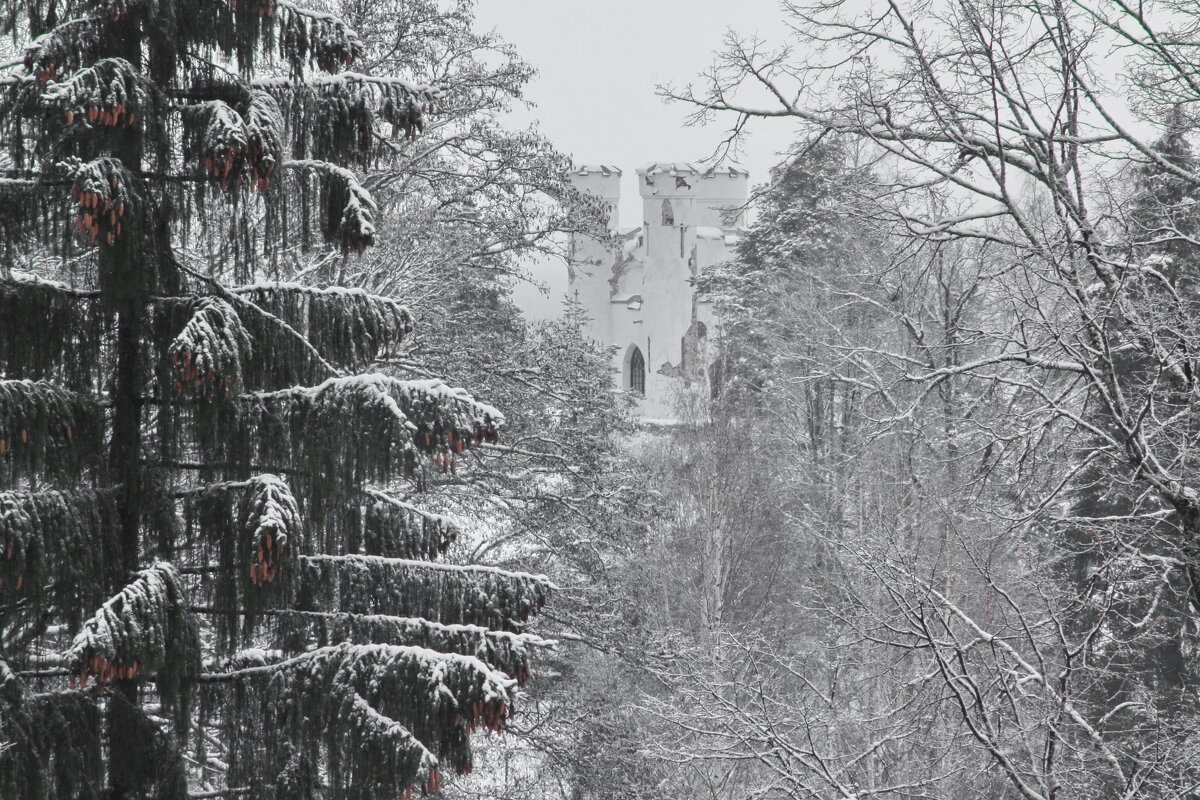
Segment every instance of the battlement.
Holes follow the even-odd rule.
[[[618,199],[620,195],[620,180],[623,173],[619,168],[608,165],[585,165],[572,169],[568,174],[568,179],[577,189],[602,198],[611,200]]]
[[[731,165],[719,168],[702,168],[690,162],[651,162],[637,169],[639,193],[643,201],[643,222],[655,225],[670,219],[672,225],[699,225],[726,228],[736,228],[742,225],[742,216],[728,217],[728,211],[745,205],[749,194],[749,173],[743,168]],[[609,230],[618,228],[617,206],[620,198],[621,169],[612,165],[601,164],[575,166],[567,175],[574,188],[604,200],[610,208]]]
[[[617,207],[620,196],[620,182],[623,172],[613,165],[600,165],[583,165],[573,168],[567,176],[571,184],[578,190],[602,199],[608,203],[610,212],[608,227],[613,230],[618,224],[618,214]]]
[[[735,200],[740,203],[748,197],[749,172],[737,166],[703,169],[689,162],[653,162],[638,168],[640,194],[644,198],[656,197],[661,199],[689,197],[704,200],[719,199],[724,201]]]

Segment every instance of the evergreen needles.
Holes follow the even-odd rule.
[[[139,572],[135,580],[106,602],[88,619],[64,656],[70,670],[79,675],[79,688],[86,688],[89,677],[101,686],[117,679],[135,679],[141,670],[155,675],[165,702],[176,698],[181,687],[195,679],[199,672],[199,643],[196,639],[196,631],[188,617],[178,574],[172,564],[161,562]]]
[[[102,408],[90,397],[75,393],[47,381],[0,380],[0,486],[12,486],[20,479],[30,480],[39,475],[63,479],[78,479],[88,470],[98,466],[102,441]]]

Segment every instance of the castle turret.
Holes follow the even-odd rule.
[[[620,194],[620,181],[623,171],[613,165],[583,165],[575,168],[568,175],[571,184],[578,190],[593,196],[605,202],[609,207],[608,226],[610,231],[616,230],[618,222],[618,205]]]
[[[688,162],[653,162],[638,169],[639,187],[643,202],[643,219],[648,225],[663,224],[668,220],[668,208],[674,225],[700,226],[730,229],[742,227],[744,214],[742,210],[748,196],[749,173],[740,167],[730,166],[717,169],[701,169]]]
[[[572,290],[578,294],[578,299],[590,317],[588,335],[598,341],[605,342],[611,341],[613,334],[609,306],[610,300],[613,256],[609,242],[586,236],[573,236],[571,243],[573,264],[569,266],[569,279]],[[608,165],[583,165],[572,170],[568,175],[571,184],[578,190],[593,196],[607,204],[609,211],[607,227],[610,233],[615,232],[618,224],[618,209],[622,171],[616,167]]]

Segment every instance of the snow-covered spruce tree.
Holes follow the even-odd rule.
[[[433,379],[408,380],[368,371],[412,330],[413,318],[399,302],[360,291],[280,283],[282,253],[318,246],[360,252],[373,242],[377,207],[349,166],[363,162],[382,134],[414,138],[438,95],[434,88],[352,72],[361,49],[353,32],[337,18],[278,0],[70,0],[5,4],[0,23],[17,38],[29,37],[22,63],[0,79],[0,243],[4,247],[0,285],[0,797],[184,797],[191,791],[254,797],[389,798],[439,790],[443,772],[471,769],[470,734],[502,729],[539,640],[523,629],[549,596],[550,584],[538,576],[436,562],[456,536],[455,526],[407,496],[433,472],[455,472],[466,450],[497,438],[501,412]]]

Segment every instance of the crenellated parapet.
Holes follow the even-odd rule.
[[[648,225],[680,225],[734,228],[741,226],[744,215],[738,210],[748,201],[749,173],[740,167],[702,168],[688,162],[653,162],[638,168],[639,191],[643,201],[643,220]]]
[[[568,176],[569,181],[576,189],[606,201],[609,206],[609,214],[608,229],[615,230],[618,225],[618,204],[620,196],[620,182],[623,172],[615,166],[601,164],[599,165],[581,165],[572,169]]]

